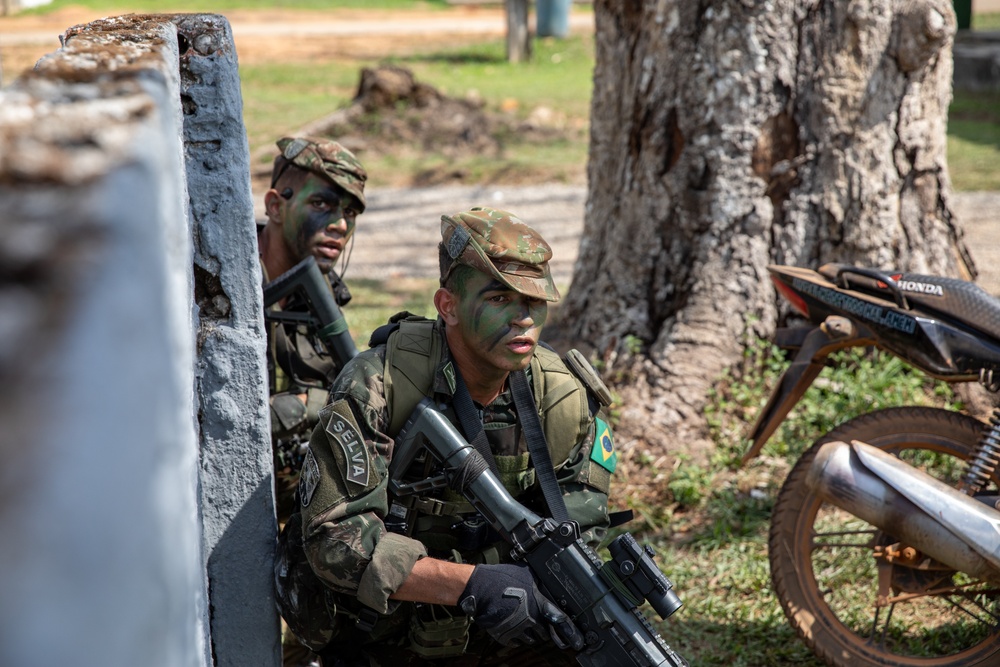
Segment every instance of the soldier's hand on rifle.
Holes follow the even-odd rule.
[[[485,564],[476,566],[459,600],[460,608],[502,645],[536,644],[550,639],[561,649],[581,650],[584,644],[582,634],[569,617],[539,591],[531,571],[526,565],[506,564],[491,565]]]

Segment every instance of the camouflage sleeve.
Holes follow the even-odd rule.
[[[372,350],[361,355],[347,365],[335,384],[331,396],[332,402],[320,412],[319,423],[313,432],[299,485],[305,551],[313,570],[321,580],[338,592],[354,596],[362,603],[382,613],[390,610],[389,598],[407,578],[415,562],[426,555],[426,550],[418,541],[387,532],[383,520],[388,511],[387,469],[393,443],[383,432],[388,418],[382,383],[382,358]]]
[[[605,539],[609,525],[608,510],[608,494],[616,457],[610,427],[602,416],[598,416],[591,424],[586,434],[575,446],[565,464],[559,467],[557,474],[569,515],[579,523],[583,540],[595,549]]]

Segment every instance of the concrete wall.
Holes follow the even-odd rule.
[[[231,32],[222,17],[130,17],[90,24],[64,36],[64,48],[41,60],[34,71],[0,93],[0,318],[0,602],[0,665],[279,665],[278,624],[270,594],[270,562],[275,533],[271,485],[262,328],[247,153]]]
[[[256,231],[250,181],[249,147],[242,119],[242,101],[234,43],[229,23],[219,16],[191,15],[174,18],[185,50],[180,58],[186,166],[193,231],[195,294],[199,314],[197,375],[201,432],[201,494],[204,547],[213,611],[211,623],[212,649],[218,666],[281,664],[278,620],[274,610],[272,564],[276,534],[264,333],[262,322],[262,276],[257,254]]]

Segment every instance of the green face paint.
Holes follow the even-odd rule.
[[[465,352],[476,362],[500,371],[522,370],[529,364],[547,317],[547,301],[520,294],[480,271],[467,271],[458,276],[455,287],[459,298],[457,310],[458,324],[457,328],[458,338]]]
[[[342,253],[347,242],[354,230],[357,213],[353,198],[329,182],[315,175],[309,175],[298,190],[286,204],[283,226],[283,238],[297,263],[312,253],[323,272],[328,272]]]

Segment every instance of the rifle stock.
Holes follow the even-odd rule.
[[[263,287],[265,319],[278,322],[304,323],[312,326],[341,369],[352,358],[357,355],[358,351],[349,333],[347,323],[330,290],[329,284],[319,268],[314,257],[311,255]],[[310,314],[269,310],[272,305],[299,289],[305,293],[310,310]]]
[[[688,663],[670,648],[637,607],[646,599],[663,619],[682,606],[669,581],[653,563],[651,549],[641,549],[632,536],[625,532],[608,546],[613,558],[605,563],[581,538],[576,521],[558,523],[539,516],[516,501],[489,470],[485,461],[436,408],[429,399],[422,400],[398,436],[389,471],[389,489],[398,497],[446,484],[463,495],[511,546],[511,556],[528,564],[544,594],[568,614],[584,634],[585,648],[574,656],[583,667],[636,666],[686,667]],[[416,483],[405,483],[404,475],[424,448],[444,467],[443,475]]]

